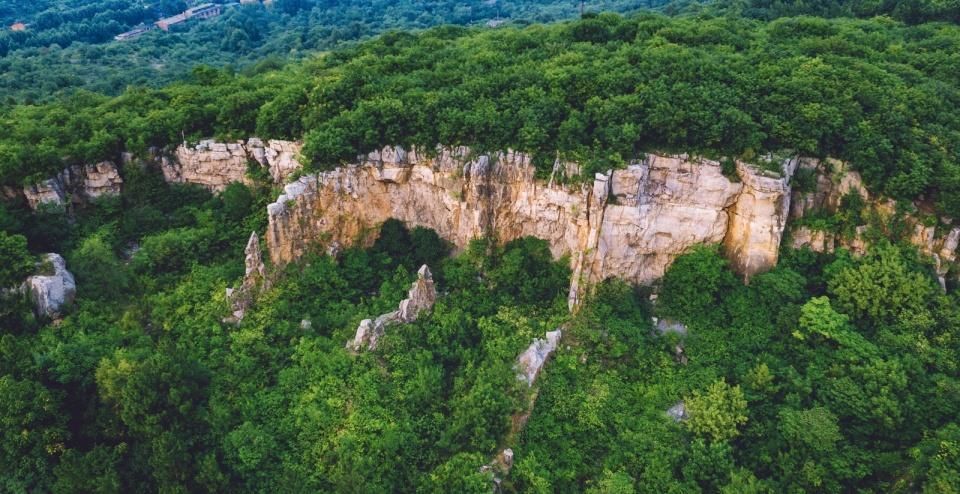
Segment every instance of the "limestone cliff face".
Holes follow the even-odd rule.
[[[742,163],[737,163],[737,172],[744,184],[742,192],[730,209],[730,223],[724,242],[725,249],[734,269],[748,277],[768,269],[777,263],[781,239],[787,223],[791,197],[790,180],[796,168],[797,160],[789,160],[782,164],[782,172],[778,174],[767,173],[747,166]]]
[[[36,184],[24,187],[22,191],[23,196],[31,209],[36,210],[44,204],[56,207],[66,207],[73,203],[80,203],[101,197],[120,194],[123,181],[116,165],[108,160],[97,164],[68,167],[56,176]],[[5,196],[12,198],[16,196],[16,191],[8,188]]]
[[[896,221],[896,203],[888,199],[870,196],[858,172],[851,170],[847,163],[832,158],[821,162],[810,160],[802,160],[799,167],[809,169],[813,174],[815,185],[812,190],[794,193],[790,216],[797,222],[790,230],[791,246],[795,248],[807,247],[817,252],[831,252],[842,247],[856,254],[864,254],[868,248],[867,225],[858,226],[852,234],[844,236],[830,231],[818,230],[803,224],[802,219],[816,212],[835,213],[840,208],[843,197],[851,193],[859,194],[865,201],[867,211],[878,219],[881,230]],[[900,219],[909,231],[908,241],[923,254],[931,257],[941,285],[945,286],[947,273],[958,260],[957,249],[960,244],[960,227],[948,227],[927,225],[914,215],[903,215]]]
[[[246,175],[249,162],[254,161],[267,168],[274,182],[281,183],[292,173],[301,167],[296,158],[300,151],[301,145],[295,142],[275,140],[263,141],[256,138],[251,138],[246,141],[222,143],[211,140],[203,140],[195,146],[181,145],[177,147],[172,156],[161,157],[161,168],[167,182],[197,184],[215,192],[221,191],[232,182],[248,183]]]
[[[718,162],[681,156],[669,157],[652,155],[622,170],[596,175],[592,183],[569,186],[536,180],[529,157],[516,151],[477,156],[464,148],[440,148],[434,156],[395,148],[386,148],[359,159],[359,163],[316,175],[307,175],[288,185],[275,203],[268,206],[269,225],[266,237],[271,259],[278,266],[299,258],[309,247],[349,245],[371,237],[366,234],[388,218],[396,218],[411,226],[432,227],[439,235],[461,248],[474,238],[490,235],[503,242],[528,235],[546,239],[554,256],[569,255],[574,273],[571,289],[571,305],[580,298],[580,286],[616,276],[636,283],[650,283],[660,277],[675,257],[698,243],[725,243],[734,265],[748,275],[771,267],[777,261],[777,250],[789,209],[789,175],[793,167],[786,166],[783,178],[769,177],[742,163],[738,168],[739,183],[724,176]]]

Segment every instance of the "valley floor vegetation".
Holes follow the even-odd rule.
[[[230,311],[224,292],[242,276],[242,248],[250,231],[265,228],[264,204],[274,196],[269,187],[234,184],[216,198],[194,187],[164,184],[158,170],[132,163],[124,167],[125,194],[73,212],[0,210],[0,251],[8,260],[0,274],[8,286],[30,271],[33,251],[63,251],[78,281],[78,299],[66,317],[54,324],[36,319],[23,299],[5,297],[0,308],[0,465],[0,486],[7,492],[491,492],[491,477],[479,470],[504,446],[513,446],[516,464],[501,486],[504,492],[953,492],[960,483],[960,362],[960,305],[956,292],[942,293],[925,261],[907,247],[882,240],[863,258],[786,250],[779,266],[743,285],[714,247],[705,246],[677,259],[662,281],[655,306],[648,302],[649,291],[608,279],[574,316],[567,313],[568,260],[553,260],[545,243],[529,237],[501,245],[479,239],[458,256],[432,231],[387,221],[372,247],[347,249],[335,259],[317,252],[285,268],[237,326],[223,321]],[[344,347],[360,320],[396,307],[422,263],[432,266],[441,296],[431,313],[413,324],[390,327],[376,351],[353,354]],[[516,376],[514,360],[533,338],[563,325],[566,335],[536,385],[537,401],[524,429],[514,427],[532,392]],[[650,321],[653,315],[687,324],[687,335],[657,333]],[[665,412],[682,400],[688,417],[677,422]]]

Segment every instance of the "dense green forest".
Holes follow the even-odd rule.
[[[162,16],[176,13],[199,1],[165,0],[153,3],[106,0],[20,2],[14,0],[0,0],[0,94],[15,101],[40,101],[81,88],[114,95],[132,85],[156,87],[181,79],[198,64],[256,72],[391,29],[420,29],[443,24],[480,24],[496,20],[519,22],[549,22],[577,16],[579,4],[566,0],[480,1],[430,0],[275,0],[269,8],[259,4],[229,5],[221,17],[178,25],[170,32],[156,31],[127,42],[114,42],[112,37],[143,23],[150,24]],[[623,11],[660,7],[665,0],[594,0],[585,3],[590,10]],[[6,27],[20,20],[28,25],[24,32],[6,31]]]
[[[910,27],[888,20],[785,18],[768,23],[730,18],[601,15],[559,25],[487,30],[447,26],[417,34],[395,33],[303,63],[249,77],[203,67],[193,71],[191,80],[159,89],[134,88],[115,98],[82,93],[47,104],[11,106],[0,114],[0,183],[40,180],[68,164],[113,159],[124,149],[143,155],[149,150],[208,136],[304,138],[308,167],[321,170],[355,158],[356,154],[388,144],[433,148],[437,144],[468,145],[481,150],[517,149],[533,154],[541,166],[549,166],[557,155],[583,163],[587,172],[618,167],[650,150],[676,150],[762,161],[768,153],[832,156],[850,161],[873,189],[899,199],[922,199],[954,217],[960,214],[960,58],[960,27],[941,23]]]
[[[60,321],[39,319],[24,296],[0,290],[0,491],[13,493],[358,492],[490,493],[493,476],[481,470],[503,447],[513,447],[515,463],[500,492],[674,493],[960,492],[960,293],[941,290],[926,258],[848,201],[840,214],[860,217],[872,246],[864,256],[783,248],[778,267],[743,284],[714,245],[698,247],[677,259],[660,282],[647,288],[607,279],[572,313],[568,311],[569,259],[553,259],[545,242],[528,237],[504,244],[480,238],[456,254],[434,231],[387,220],[370,248],[347,248],[334,257],[316,251],[279,270],[239,323],[230,322],[226,288],[237,286],[244,272],[243,248],[250,233],[266,229],[266,207],[280,192],[252,162],[249,185],[234,183],[219,194],[166,182],[150,156],[199,138],[303,138],[306,168],[323,171],[381,145],[468,145],[480,150],[517,149],[531,153],[544,173],[557,155],[584,163],[586,173],[621,166],[649,151],[685,151],[764,162],[770,153],[839,157],[850,161],[874,192],[925,203],[942,214],[960,214],[960,28],[950,23],[909,24],[918,20],[786,17],[787,9],[746,18],[731,13],[684,16],[600,14],[553,25],[512,25],[497,29],[445,26],[414,33],[393,32],[293,64],[286,60],[390,27],[425,27],[438,22],[481,22],[497,4],[466,12],[437,3],[432,17],[404,16],[425,2],[356,2],[354,16],[326,22],[332,2],[301,1],[240,8],[165,38],[156,32],[134,43],[221,43],[228,38],[217,24],[257,18],[303,28],[270,30],[237,53],[283,54],[246,71],[203,66],[184,71],[197,60],[185,55],[167,77],[184,79],[161,87],[125,87],[132,72],[98,86],[79,79],[57,87],[94,87],[115,95],[41,87],[34,93],[13,91],[0,111],[0,184],[23,185],[51,176],[65,166],[111,159],[122,164],[123,193],[64,210],[0,203],[0,287],[12,287],[36,270],[38,253],[62,252],[77,281],[77,299]],[[360,320],[395,309],[424,262],[433,270],[440,297],[432,310],[413,323],[389,328],[376,351],[345,350]],[[532,390],[516,378],[515,360],[532,339],[561,326],[565,336]],[[118,48],[117,60],[139,56],[135,44],[94,44],[79,40],[59,49],[16,48],[6,58]],[[58,11],[68,27],[67,3],[48,0],[19,13],[0,0],[0,19],[37,20]],[[572,2],[514,2],[535,20],[567,16],[578,7]],[[656,331],[651,317],[685,322],[685,334]],[[688,417],[677,422],[666,411],[682,401]],[[345,18],[369,23],[347,35]]]
[[[707,3],[707,8],[728,14],[764,19],[773,19],[779,17],[807,15],[823,17],[858,17],[867,18],[879,16],[887,16],[911,24],[936,21],[956,23],[960,22],[960,5],[956,2],[933,0],[885,0],[881,1],[847,0],[817,0],[813,1],[781,0],[735,0]]]

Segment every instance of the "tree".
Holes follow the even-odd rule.
[[[91,299],[111,301],[118,301],[127,295],[130,287],[130,280],[128,268],[120,261],[108,243],[104,239],[105,233],[100,233],[86,238],[70,255],[70,269],[76,277],[79,288]]]
[[[931,299],[935,289],[930,278],[919,272],[910,269],[900,251],[894,246],[887,244],[881,244],[872,248],[870,252],[853,267],[842,269],[829,280],[828,287],[836,302],[838,309],[873,327],[882,324],[892,324],[901,319],[913,318],[929,312],[927,305]]]
[[[747,422],[747,403],[739,386],[730,386],[722,379],[712,383],[706,392],[694,391],[692,395],[684,400],[690,419],[684,422],[686,428],[696,436],[708,439],[712,441],[727,441],[739,435],[738,427]]]
[[[472,453],[462,452],[455,455],[434,469],[429,475],[425,491],[438,494],[452,492],[471,494],[484,494],[489,493],[493,485],[492,473],[481,472],[481,467],[488,462],[484,456],[478,453]]]
[[[50,472],[57,456],[63,453],[69,434],[66,426],[67,416],[61,412],[61,394],[48,389],[38,382],[30,380],[17,380],[10,376],[0,376],[0,396],[5,397],[0,402],[0,458],[4,466],[0,482],[4,489],[11,492],[47,491],[51,480]]]
[[[0,258],[3,262],[0,266],[0,287],[7,288],[13,287],[24,281],[25,277],[32,272],[35,266],[35,260],[30,254],[27,248],[27,241],[25,237],[21,235],[11,235],[4,231],[0,231]]]
[[[657,302],[657,311],[665,316],[680,319],[686,322],[703,319],[716,311],[710,310],[717,305],[721,296],[731,290],[738,283],[728,267],[728,262],[721,256],[716,246],[698,246],[688,253],[678,257],[667,271],[662,280],[662,287]]]

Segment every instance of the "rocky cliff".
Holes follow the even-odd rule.
[[[571,289],[571,305],[578,300],[581,285],[615,276],[637,283],[649,283],[660,277],[675,257],[700,243],[724,243],[735,267],[748,276],[774,266],[790,205],[789,176],[795,166],[792,161],[785,163],[780,177],[740,163],[734,181],[723,174],[719,162],[685,156],[650,156],[624,169],[597,175],[591,183],[561,185],[535,179],[529,156],[514,151],[478,156],[463,148],[442,148],[431,154],[388,147],[364,157],[356,164],[316,175],[307,175],[286,186],[277,201],[268,207],[269,224],[266,239],[272,261],[279,265],[295,260],[313,245],[340,246],[363,241],[367,233],[391,216],[411,225],[433,228],[439,235],[461,248],[473,239],[490,234],[502,242],[529,235],[546,240],[555,256],[569,255],[574,273]]]
[[[923,254],[931,257],[942,288],[946,286],[946,280],[951,269],[958,260],[957,249],[960,244],[960,227],[953,226],[950,218],[940,218],[933,222],[920,220],[921,215],[898,212],[896,202],[886,198],[870,196],[858,172],[851,170],[848,164],[838,160],[828,159],[823,161],[801,160],[799,167],[812,173],[813,185],[810,190],[794,192],[790,216],[793,223],[790,229],[791,246],[795,248],[807,247],[818,252],[832,252],[839,248],[845,248],[856,254],[865,254],[870,242],[869,228],[866,223],[871,217],[875,228],[874,237],[894,236],[890,230],[896,226],[907,231],[906,240]],[[859,195],[863,202],[864,207],[860,214],[862,224],[855,227],[852,232],[843,233],[820,227],[807,220],[814,215],[833,215],[841,209],[844,197],[850,194]],[[916,205],[908,205],[907,210],[922,210]]]
[[[191,183],[200,185],[212,191],[221,191],[232,182],[248,183],[247,171],[249,162],[256,162],[267,168],[274,182],[281,183],[292,173],[299,169],[300,165],[296,158],[300,151],[301,145],[295,142],[276,140],[263,141],[257,138],[251,138],[246,141],[222,143],[211,140],[200,141],[195,147],[184,144],[177,147],[172,156],[161,157],[161,167],[166,181],[174,183]]]
[[[45,204],[52,207],[63,208],[67,207],[73,203],[80,203],[105,196],[120,194],[123,181],[116,165],[110,161],[105,161],[96,164],[72,166],[65,169],[56,176],[36,184],[23,187],[22,195],[31,209],[36,210]],[[5,194],[9,200],[19,196],[21,192],[8,188]]]

